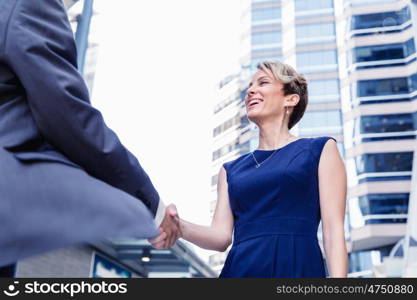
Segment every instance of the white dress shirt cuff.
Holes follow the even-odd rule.
[[[162,222],[165,215],[165,212],[166,208],[162,200],[160,198],[156,214],[154,220],[155,223],[158,228]]]

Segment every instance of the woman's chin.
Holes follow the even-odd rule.
[[[248,111],[247,114],[248,119],[252,121],[253,123],[253,121],[258,119],[262,117],[261,116],[260,112],[259,112],[255,110],[250,110],[252,111]]]

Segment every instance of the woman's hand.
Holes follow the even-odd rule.
[[[164,219],[159,228],[159,235],[155,238],[148,240],[154,248],[159,249],[166,249],[171,247],[182,235],[181,228],[179,224],[180,222],[179,216],[175,204],[170,204],[166,209],[166,213]],[[174,224],[174,230],[172,230],[172,224]]]

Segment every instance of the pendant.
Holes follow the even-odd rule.
[[[257,168],[258,168],[261,166],[259,165],[254,166]]]

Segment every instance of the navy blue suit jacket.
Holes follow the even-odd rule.
[[[37,253],[77,243],[109,237],[154,237],[157,233],[153,220],[159,203],[159,196],[152,183],[134,155],[122,145],[116,134],[107,127],[100,112],[90,105],[88,92],[84,82],[77,69],[75,43],[65,10],[60,0],[0,0],[0,218],[0,266]]]

